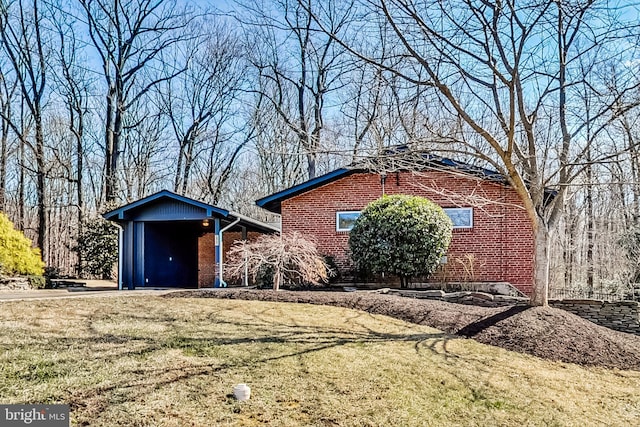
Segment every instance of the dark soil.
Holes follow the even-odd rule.
[[[194,297],[288,302],[338,306],[389,316],[409,322],[433,327],[449,333],[472,338],[480,342],[535,356],[549,360],[627,370],[640,370],[640,336],[615,331],[595,324],[563,310],[547,307],[512,307],[492,308],[455,304],[432,300],[416,299],[366,292],[275,291],[240,289],[217,289],[213,290],[186,291],[170,293],[165,297]]]

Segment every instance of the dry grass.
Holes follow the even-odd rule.
[[[556,425],[560,426],[613,425],[640,425],[640,372],[587,369],[570,364],[554,363],[443,334],[435,329],[343,308],[233,300],[201,299],[174,299],[127,297],[0,303],[0,403],[57,402],[72,404],[73,425],[118,426],[208,426],[241,425],[298,426],[303,425],[326,426]],[[230,395],[234,383],[247,382],[253,390],[249,402],[236,402]]]

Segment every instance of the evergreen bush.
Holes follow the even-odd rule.
[[[400,277],[402,287],[406,287],[412,277],[419,276],[428,276],[434,272],[446,252],[451,241],[453,224],[441,207],[425,198],[405,195],[387,195],[367,205],[355,223],[349,238],[349,246],[354,263],[359,270],[366,273],[395,275]]]
[[[36,289],[43,289],[47,287],[48,282],[47,277],[43,276],[34,275],[30,275],[27,277],[31,288]]]
[[[118,230],[116,226],[110,222],[100,217],[87,220],[84,224],[82,233],[79,239],[78,243],[82,261],[82,272],[87,275],[107,280],[113,279],[113,268],[118,260]]]

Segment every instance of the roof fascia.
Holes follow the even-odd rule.
[[[279,227],[272,224],[265,223],[254,219],[250,217],[240,214],[236,212],[229,212],[229,217],[235,218],[241,220],[240,224],[244,223],[273,232],[279,233],[281,231]]]
[[[349,168],[341,168],[321,176],[294,186],[260,199],[254,202],[260,207],[275,213],[281,213],[281,202],[287,199],[311,190],[339,179],[352,173],[365,171],[366,170],[355,165]],[[443,170],[452,169],[468,175],[475,176],[488,181],[508,185],[508,179],[500,172],[482,167],[473,165],[448,158],[428,153],[421,155],[426,162],[431,164],[435,168]],[[553,189],[545,188],[546,198],[551,201],[557,192]]]
[[[260,207],[276,213],[280,213],[280,202],[294,196],[329,183],[330,183],[347,175],[358,171],[356,169],[340,168],[319,177],[317,177],[302,183],[281,191],[260,199],[254,202]],[[277,204],[277,208],[274,208],[274,204]]]

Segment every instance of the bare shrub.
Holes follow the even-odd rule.
[[[294,285],[307,284],[317,285],[327,281],[329,269],[323,258],[318,253],[315,243],[305,238],[297,232],[278,235],[264,235],[253,241],[237,241],[228,252],[227,259],[227,271],[230,277],[237,279],[242,278],[246,270],[249,276],[254,280],[261,274],[270,273],[273,278],[273,289],[278,290],[283,282]]]
[[[480,260],[476,255],[471,253],[467,253],[459,257],[454,258],[454,261],[459,265],[460,265],[463,271],[463,282],[475,282],[479,281],[479,270],[486,264]]]

